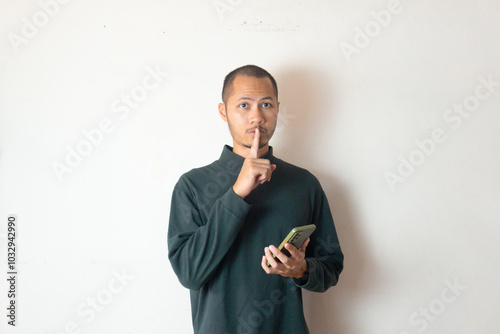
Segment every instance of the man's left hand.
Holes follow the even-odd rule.
[[[289,243],[285,244],[285,249],[287,249],[291,255],[290,257],[287,256],[279,250],[273,245],[265,248],[265,254],[262,258],[261,265],[264,270],[267,274],[278,274],[285,277],[302,278],[307,269],[307,262],[305,259],[305,250],[310,240],[309,237],[299,249]],[[281,262],[281,263],[274,258],[273,253]],[[271,266],[266,265],[268,261]]]

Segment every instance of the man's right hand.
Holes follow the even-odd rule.
[[[266,159],[259,159],[258,154],[260,135],[260,130],[257,128],[254,135],[254,140],[248,155],[245,159],[241,170],[233,187],[234,192],[241,198],[243,199],[251,193],[258,185],[270,180],[272,172],[276,169],[276,165],[270,163],[270,160]]]

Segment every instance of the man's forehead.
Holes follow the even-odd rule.
[[[234,79],[233,83],[232,92],[233,98],[241,99],[244,98],[251,100],[256,98],[263,99],[275,99],[274,89],[271,80],[267,77],[261,77],[261,78],[239,75]]]

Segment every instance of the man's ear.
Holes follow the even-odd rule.
[[[277,102],[277,113],[279,113],[279,110],[280,102]]]
[[[223,103],[219,103],[218,108],[219,113],[222,119],[226,122],[227,122],[227,117],[225,104]]]

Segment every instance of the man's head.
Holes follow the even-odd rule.
[[[259,157],[268,151],[268,144],[275,130],[279,108],[279,103],[277,99],[277,87],[276,82],[272,76],[265,70],[254,65],[247,65],[234,70],[227,75],[225,79],[222,94],[223,103],[219,103],[219,112],[222,119],[228,123],[229,129],[233,139],[233,151],[242,156],[246,156],[252,144],[256,128],[258,127],[260,131],[260,141]]]
[[[267,77],[271,81],[276,98],[277,100],[278,94],[278,90],[276,82],[272,75],[264,69],[255,65],[245,65],[234,70],[227,74],[224,80],[222,92],[222,101],[227,104],[227,99],[232,93],[232,88],[234,80],[238,75],[246,76],[256,78],[262,78]]]

